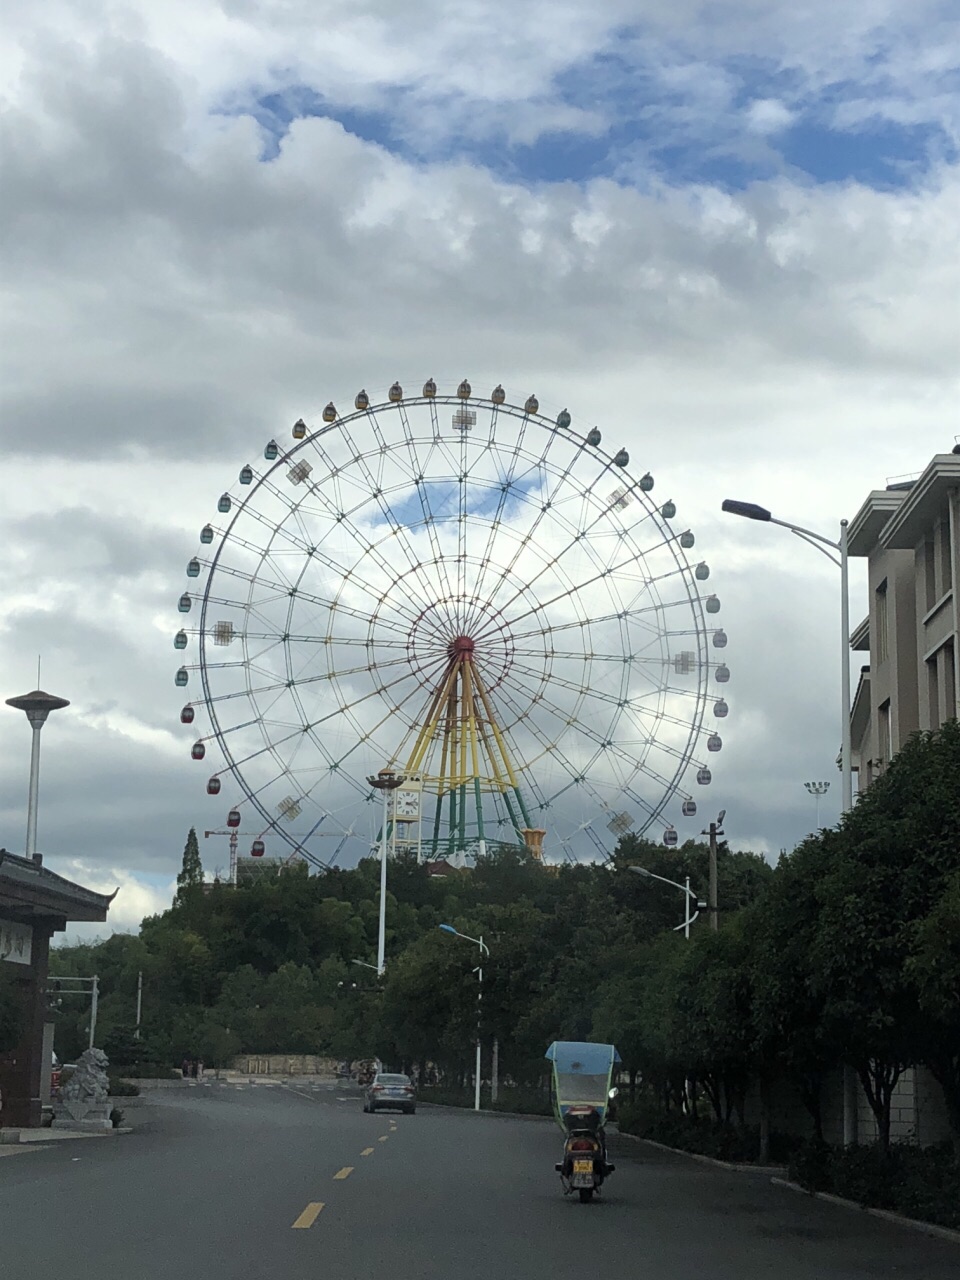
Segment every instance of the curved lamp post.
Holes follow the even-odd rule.
[[[696,894],[690,889],[690,876],[685,877],[685,883],[681,884],[635,865],[629,865],[626,870],[642,876],[660,881],[676,888],[686,895],[685,908],[685,919],[683,924],[674,927],[674,931],[684,930],[684,935],[688,940],[690,936],[690,926],[698,917],[700,909],[707,905],[698,899]],[[691,906],[696,908],[691,915]]]
[[[477,945],[480,949],[480,964],[475,971],[478,975],[475,1080],[475,1111],[480,1111],[481,1071],[481,1026],[483,982],[483,955],[489,956],[489,949],[481,937],[475,938],[463,934],[448,924],[440,924],[438,928],[447,933]]]
[[[7,705],[25,712],[32,728],[32,739],[25,855],[32,859],[36,853],[36,842],[40,751],[40,732],[50,712],[70,705],[69,701],[37,689],[30,693],[5,700]]]

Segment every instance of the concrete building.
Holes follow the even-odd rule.
[[[862,790],[883,770],[912,732],[935,729],[960,711],[960,444],[950,454],[937,454],[918,478],[893,483],[870,494],[849,526],[849,555],[868,559],[869,613],[851,636],[852,649],[869,653],[869,663],[863,666],[851,713],[853,762]]]

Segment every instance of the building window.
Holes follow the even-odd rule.
[[[888,657],[888,618],[887,581],[886,579],[876,588],[875,623],[875,656],[877,664],[885,662]]]
[[[923,545],[923,560],[925,599],[925,610],[928,611],[934,607],[938,600],[936,578],[936,562],[935,545],[933,540],[926,540]]]
[[[878,709],[877,727],[878,731],[877,743],[878,755],[876,762],[879,772],[885,771],[891,757],[890,722],[890,702],[888,698]]]
[[[927,679],[928,727],[934,730],[940,727],[939,707],[940,703],[940,687],[938,665],[938,654],[934,654],[926,661]]]
[[[939,524],[937,530],[938,556],[938,599],[942,599],[953,588],[952,575],[950,526],[949,519],[943,519]]]
[[[954,642],[950,639],[944,647],[944,665],[943,672],[944,694],[943,720],[949,719],[960,715],[960,707],[957,700],[956,665],[956,659]]]

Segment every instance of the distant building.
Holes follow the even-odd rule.
[[[869,653],[869,663],[863,666],[851,713],[853,764],[863,790],[882,772],[912,732],[937,729],[960,711],[960,444],[949,454],[937,454],[918,478],[893,483],[870,494],[849,526],[849,555],[868,559],[869,613],[850,637],[852,649]]]

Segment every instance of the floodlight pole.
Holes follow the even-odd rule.
[[[376,790],[381,791],[383,799],[380,847],[380,881],[377,970],[379,977],[383,974],[385,967],[385,928],[389,810],[389,794],[405,781],[405,777],[394,774],[392,770],[382,768],[376,777],[368,777],[367,782]]]
[[[32,736],[25,854],[28,859],[34,858],[36,851],[40,750],[40,733],[50,711],[70,706],[69,701],[46,693],[38,688],[30,693],[5,700],[7,705],[25,712],[32,728]]]
[[[812,782],[806,782],[803,784],[805,788],[815,799],[815,827],[818,832],[820,830],[819,817],[819,809],[820,797],[828,792],[830,785],[829,781],[816,781]]]

